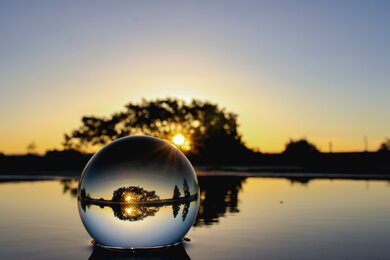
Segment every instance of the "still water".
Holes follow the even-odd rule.
[[[201,190],[199,212],[192,228],[186,236],[191,240],[182,246],[163,251],[143,252],[131,256],[100,249],[91,245],[91,239],[82,224],[79,216],[76,196],[77,180],[20,181],[4,180],[0,183],[0,259],[124,259],[128,257],[162,259],[353,259],[390,259],[390,181],[307,179],[261,178],[251,177],[198,177]],[[168,208],[166,214],[172,215],[172,208]],[[177,222],[181,216],[183,208],[178,214]]]

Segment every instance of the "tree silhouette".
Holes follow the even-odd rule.
[[[246,152],[250,152],[241,141],[241,137],[238,131],[237,115],[233,113],[229,112],[215,104],[194,99],[189,103],[179,99],[170,98],[149,101],[143,100],[139,103],[130,103],[126,105],[124,111],[115,113],[110,117],[106,117],[86,116],[82,118],[82,125],[69,134],[65,134],[64,147],[67,149],[74,149],[80,151],[89,151],[99,147],[121,137],[138,134],[146,134],[164,139],[171,140],[174,134],[180,133],[190,140],[192,149],[188,153],[204,160],[209,159],[215,161],[215,159],[228,159],[226,151],[230,152],[232,158]],[[220,155],[222,148],[225,152],[224,157]]]
[[[80,193],[80,195],[81,199],[87,198],[86,197],[86,192],[84,188],[83,188]]]
[[[183,183],[183,187],[184,197],[188,198],[189,196],[190,198],[190,194],[189,187],[188,183],[186,179],[184,179]]]
[[[378,152],[390,152],[390,138],[387,138],[380,146],[378,150]]]
[[[36,150],[37,148],[36,144],[34,143],[36,142],[31,142],[31,143],[27,145],[26,150],[27,148],[27,154],[33,155],[37,154]]]
[[[290,140],[286,145],[286,147],[283,153],[283,154],[297,156],[306,155],[317,154],[320,152],[319,151],[315,145],[309,142],[305,139],[301,139],[297,140]]]
[[[113,192],[113,195],[111,201],[114,202],[127,202],[128,200],[128,196],[133,201],[148,201],[159,200],[160,198],[159,196],[155,194],[155,191],[150,191],[144,190],[144,189],[137,186],[130,186],[128,187],[123,187],[118,189]]]
[[[173,195],[173,199],[177,199],[180,198],[181,194],[177,185],[175,185]]]

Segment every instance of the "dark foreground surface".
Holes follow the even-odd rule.
[[[187,235],[191,240],[183,245],[166,250],[128,253],[106,251],[92,246],[91,241],[80,220],[76,202],[76,194],[77,180],[61,179],[26,181],[15,176],[11,179],[3,176],[0,185],[0,203],[1,207],[0,224],[0,259],[191,259],[390,259],[390,249],[388,243],[390,236],[390,182],[386,180],[311,179],[302,177],[280,178],[246,177],[243,172],[239,177],[230,173],[224,177],[207,174],[199,177],[201,189],[201,206],[195,224]]]

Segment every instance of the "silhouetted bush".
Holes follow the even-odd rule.
[[[319,153],[319,151],[315,145],[309,142],[305,139],[301,139],[297,140],[290,140],[286,145],[286,147],[283,153],[283,154],[287,155],[302,156],[317,154]]]
[[[389,153],[390,151],[390,140],[388,137],[380,146],[378,150],[378,152],[382,152]]]

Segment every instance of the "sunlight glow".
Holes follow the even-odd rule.
[[[132,197],[129,195],[128,194],[125,198],[125,199],[127,202],[131,201]]]
[[[187,138],[185,138],[183,134],[177,133],[179,134],[175,134],[172,138],[172,143],[178,148],[183,151],[189,151],[191,149],[190,142]]]
[[[173,139],[173,143],[180,146],[184,144],[186,141],[185,137],[181,134],[177,134],[173,137],[172,141]]]
[[[126,212],[129,216],[133,211],[134,210],[130,207],[129,207],[125,209]]]

